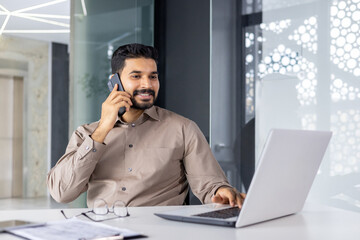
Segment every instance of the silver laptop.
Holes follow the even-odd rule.
[[[288,130],[282,129],[273,129],[270,132],[262,151],[258,165],[254,175],[245,200],[242,209],[232,208],[228,205],[210,204],[185,207],[179,207],[179,210],[157,213],[154,214],[165,219],[187,222],[200,223],[233,227],[241,227],[277,218],[293,214],[301,211],[326,150],[332,134],[331,132],[327,131]]]

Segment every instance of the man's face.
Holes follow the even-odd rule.
[[[159,84],[157,68],[156,62],[152,59],[142,58],[135,58],[133,59],[126,59],[124,67],[121,73],[121,81],[126,92],[130,93],[132,96],[131,100],[133,104],[132,108],[141,109],[143,110],[152,107],[157,97],[159,89]]]

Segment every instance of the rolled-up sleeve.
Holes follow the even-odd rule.
[[[213,155],[209,146],[209,145],[201,131],[193,121],[190,121],[189,124],[185,125],[184,134],[185,147],[184,162],[186,176],[190,186],[195,196],[203,203],[211,203],[211,198],[219,187],[226,186],[231,187],[227,180],[225,175],[219,164]]]
[[[81,126],[72,134],[64,155],[59,159],[57,163],[50,171],[47,176],[47,183],[50,194],[57,201],[66,203],[75,200],[79,195],[87,190],[89,179],[94,170],[96,165],[106,148],[106,145],[95,141],[88,135],[92,134],[88,130]]]

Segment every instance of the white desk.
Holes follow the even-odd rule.
[[[193,239],[217,239],[221,240],[226,239],[260,240],[264,239],[269,240],[305,240],[309,239],[318,240],[360,240],[360,214],[353,212],[322,206],[307,204],[301,213],[294,215],[238,229],[232,228],[178,222],[165,220],[153,215],[154,212],[161,212],[167,210],[179,208],[179,206],[169,207],[147,207],[129,208],[130,217],[104,222],[110,225],[133,230],[145,234],[151,239],[167,240],[172,239],[190,240]],[[0,211],[0,221],[4,220],[15,219],[44,222],[45,221],[60,220],[64,219],[59,209],[46,209],[44,210],[8,210]],[[66,211],[69,215],[79,213],[85,209],[67,209]],[[14,236],[4,234],[0,234],[0,239],[19,239]]]

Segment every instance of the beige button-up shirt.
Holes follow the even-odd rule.
[[[174,205],[182,205],[190,186],[194,194],[204,203],[210,203],[212,195],[220,186],[230,186],[221,168],[212,153],[206,140],[198,127],[193,121],[167,110],[154,106],[145,111],[135,122],[129,124],[118,121],[104,140],[104,144],[94,141],[90,136],[98,126],[98,122],[81,126],[73,133],[65,153],[47,175],[47,183],[50,193],[55,200],[61,202],[69,202],[74,200],[82,193],[87,191],[87,203],[90,208],[95,199],[103,199],[110,205],[117,200],[121,200],[129,206]]]

